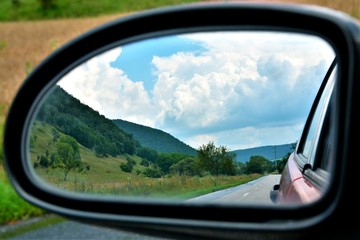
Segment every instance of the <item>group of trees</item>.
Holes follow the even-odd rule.
[[[271,161],[262,156],[251,156],[248,162],[243,163],[236,161],[236,154],[224,146],[215,146],[214,142],[210,142],[200,147],[197,152],[197,156],[177,153],[159,153],[151,149],[146,148],[142,148],[138,154],[142,158],[141,165],[148,167],[142,174],[147,177],[160,177],[166,175],[173,174],[191,176],[197,176],[212,175],[216,176],[223,175],[227,175],[232,176],[237,175],[258,173],[259,174],[264,174],[274,172],[282,172],[284,165],[286,162],[288,155],[284,157],[281,161]],[[122,164],[121,168],[129,173],[129,166],[133,167],[136,162],[127,160],[127,163]]]
[[[146,168],[141,172],[137,171],[137,174],[141,174],[146,177],[159,178],[165,175],[177,174],[183,176],[197,176],[212,175],[216,176],[223,175],[230,175],[230,176],[255,173],[262,174],[278,171],[281,172],[282,170],[280,166],[286,162],[287,155],[279,163],[275,163],[261,156],[252,156],[247,163],[236,162],[236,155],[224,146],[216,147],[213,141],[203,145],[199,148],[197,156],[175,153],[158,153],[154,150],[143,148],[141,150],[142,161],[139,163]],[[50,153],[48,151],[44,154],[38,156],[37,162],[35,162],[35,167],[40,166],[52,169],[62,169],[64,174],[63,180],[66,181],[69,171],[85,172],[91,169],[81,160],[79,144],[74,137],[63,135],[56,140],[56,150]],[[121,170],[128,173],[132,172],[134,167],[138,163],[129,155],[124,163],[119,166]]]
[[[38,155],[37,162],[34,163],[35,167],[39,166],[55,169],[60,169],[64,170],[64,177],[63,179],[65,182],[70,171],[84,172],[90,169],[90,167],[84,163],[81,159],[80,152],[80,148],[78,143],[72,136],[63,135],[57,139],[56,144],[56,150],[53,152],[46,151],[45,154]]]

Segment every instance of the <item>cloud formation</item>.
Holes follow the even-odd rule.
[[[127,73],[120,69],[112,67],[111,63],[121,56],[121,48],[117,48],[96,57],[76,68],[58,83],[61,87],[84,103],[111,119],[122,119],[161,129],[171,134],[196,148],[209,141],[228,146],[232,149],[293,142],[298,138],[313,100],[327,69],[334,57],[334,52],[324,41],[315,37],[295,34],[241,32],[237,33],[223,33],[191,34],[177,37],[186,42],[190,41],[199,46],[200,51],[183,51],[179,48],[178,52],[165,56],[152,56],[151,64],[154,81],[152,89],[144,88],[144,82],[130,80]],[[144,71],[145,66],[138,66],[138,71]],[[145,41],[138,43],[147,45]]]

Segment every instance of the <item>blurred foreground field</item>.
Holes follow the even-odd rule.
[[[125,15],[129,12],[139,10],[137,5],[132,4],[133,8],[126,8],[117,12],[107,8],[103,8],[103,13],[99,13],[97,17],[87,17],[85,11],[80,18],[75,18],[38,20],[24,21],[18,18],[13,19],[4,17],[0,23],[0,195],[2,200],[0,202],[0,216],[4,217],[0,220],[0,224],[5,222],[28,217],[34,215],[43,214],[42,210],[36,209],[19,199],[7,180],[2,165],[3,158],[2,151],[2,141],[3,127],[7,111],[15,95],[21,84],[29,73],[45,58],[53,51],[78,35],[94,27],[114,19]],[[268,2],[283,2],[300,3],[330,7],[347,13],[356,18],[360,18],[360,0],[291,0],[287,1],[275,0],[268,0]],[[1,12],[11,11],[9,8],[11,0],[1,0],[0,5]],[[152,1],[142,1],[150,4],[143,4],[142,8],[150,8],[156,6],[148,3]],[[37,0],[15,0],[15,2],[30,2],[37,3]],[[31,14],[31,10],[28,9],[21,14]],[[169,3],[180,2],[173,0],[168,0]],[[76,5],[76,1],[67,1],[70,5],[70,2]],[[165,1],[158,1],[163,5]],[[51,14],[46,16],[51,19]],[[67,2],[64,0],[58,0],[62,2]],[[139,3],[135,0],[131,2]],[[64,12],[64,9],[58,9],[60,10]]]

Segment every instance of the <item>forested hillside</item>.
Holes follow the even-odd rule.
[[[126,121],[118,119],[120,120],[112,120],[116,125],[127,133],[131,133],[136,140],[139,141],[142,146],[153,149],[161,153],[169,153],[176,152],[185,154],[196,155],[196,150],[169,134],[163,131],[145,126]]]
[[[131,155],[135,154],[140,145],[137,141],[133,139],[132,135],[127,133],[115,126],[113,122],[71,96],[59,87],[56,87],[53,92],[49,95],[38,113],[36,120],[52,125],[65,134],[72,136],[82,145],[89,149],[93,150],[99,157],[114,156],[122,154],[127,154]]]

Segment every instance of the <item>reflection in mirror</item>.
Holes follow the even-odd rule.
[[[112,49],[85,62],[71,71],[57,83],[39,105],[29,133],[29,161],[36,175],[48,184],[67,191],[94,194],[169,199],[173,200],[239,203],[272,204],[269,194],[273,186],[278,183],[288,157],[295,149],[316,94],[335,55],[329,44],[318,37],[295,33],[241,31],[243,32],[218,32],[185,34],[145,40]]]

